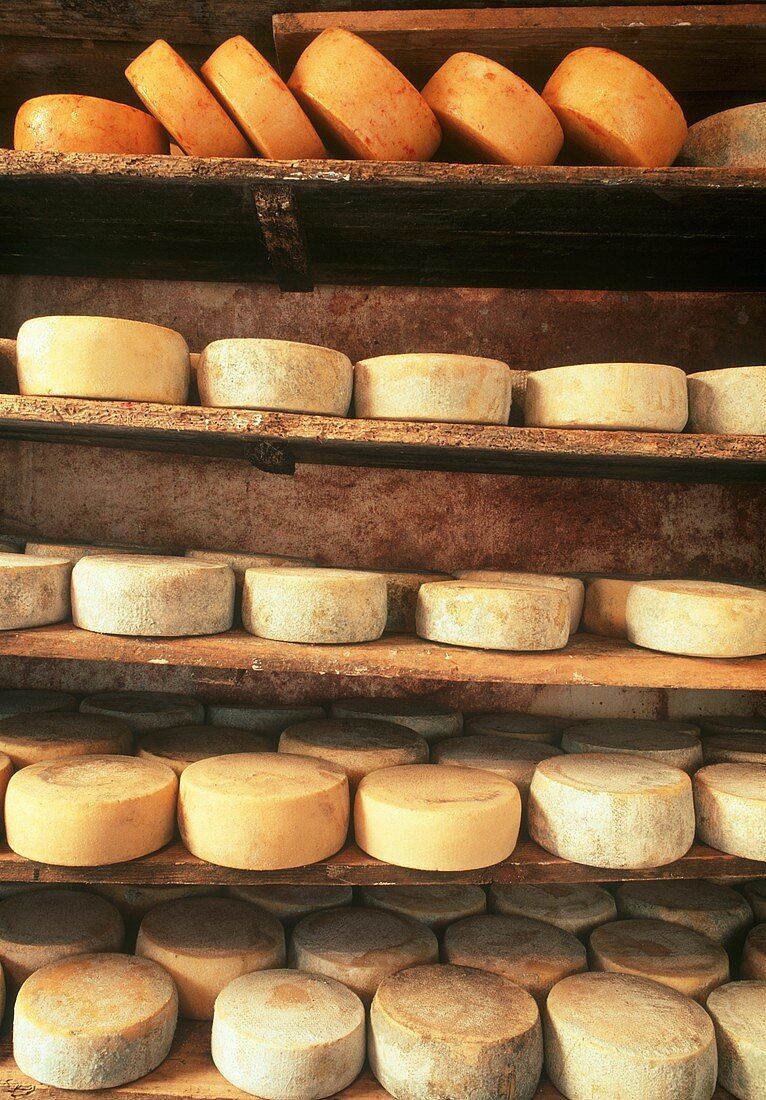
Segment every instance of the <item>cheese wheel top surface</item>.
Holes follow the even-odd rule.
[[[455,575],[457,579],[468,581],[483,581],[533,587],[551,588],[565,591],[570,603],[570,632],[575,632],[578,628],[583,608],[585,591],[583,582],[579,578],[563,576],[498,570],[479,570],[459,570]]]
[[[668,978],[698,977],[703,973],[709,977],[713,973],[716,985],[728,980],[729,966],[727,953],[721,945],[691,928],[675,923],[647,918],[636,918],[603,924],[593,931],[590,938],[591,959],[598,964],[591,969],[634,972],[661,982]]]
[[[18,714],[69,712],[77,710],[77,697],[69,693],[54,690],[14,689],[0,691],[0,719]]]
[[[541,993],[567,974],[587,970],[586,948],[574,935],[548,922],[517,916],[488,914],[468,918],[450,925],[445,932],[443,958],[447,962],[501,974],[534,994]]]
[[[129,754],[132,748],[132,734],[129,726],[118,719],[95,715],[62,713],[14,716],[0,720],[0,751],[8,754],[18,768],[50,758],[104,753]]]
[[[145,886],[109,883],[105,884],[92,884],[89,888],[113,903],[127,918],[140,921],[150,909],[161,903],[185,897],[213,895],[219,887],[203,886],[169,886],[165,885],[153,886]]]
[[[50,557],[63,558],[74,563],[82,557],[106,555],[160,554],[164,551],[149,548],[132,546],[83,544],[77,543],[34,542],[29,541],[26,545],[25,553],[40,557]]]
[[[314,757],[330,761],[345,770],[350,781],[357,784],[365,774],[383,767],[405,764],[427,763],[429,756],[428,746],[424,739],[414,732],[394,723],[346,719],[322,719],[290,726],[281,734],[278,751]]]
[[[152,116],[125,104],[90,96],[66,94],[38,96],[25,102],[17,112],[14,130],[14,149],[41,152],[139,154],[167,154],[168,140],[162,128]]]
[[[86,697],[80,705],[80,712],[106,715],[123,720],[136,732],[191,723],[203,723],[205,712],[203,705],[193,697],[170,693],[158,692],[127,691],[94,694]]]
[[[685,728],[683,723],[659,722],[657,728],[652,728],[652,722],[628,721],[624,724],[594,721],[567,727],[562,738],[562,747],[567,753],[614,752],[647,756],[687,770],[699,767],[702,763],[702,750],[698,728],[692,726]]]
[[[708,116],[689,127],[688,134],[678,159],[678,164],[709,167],[766,168],[766,102],[757,102],[736,107]]]
[[[283,941],[283,928],[277,919],[253,905],[235,898],[215,897],[187,897],[162,902],[149,910],[141,924],[141,935],[160,948],[168,951],[205,957],[227,957],[237,952],[246,953],[270,948]]]
[[[425,764],[382,769],[366,776],[362,781],[365,797],[381,804],[408,810],[433,811],[464,806],[467,812],[475,801],[479,801],[485,806],[492,803],[501,804],[513,793],[513,786],[509,781],[477,769],[454,769]]]
[[[653,737],[654,735],[672,737],[679,734],[682,738],[692,737],[699,740],[701,731],[700,724],[696,721],[661,719],[619,718],[592,718],[579,721],[570,721],[565,725],[564,733],[574,737],[597,737],[614,738],[619,741],[623,738],[646,736]]]
[[[388,909],[422,922],[437,930],[461,918],[484,912],[486,908],[486,896],[480,887],[472,885],[448,884],[442,885],[435,884],[427,886],[361,887],[361,897],[366,905]]]
[[[39,791],[42,798],[46,787],[57,788],[59,795],[65,790],[68,803],[80,803],[86,806],[103,802],[120,803],[165,790],[176,783],[172,771],[164,765],[128,756],[106,755],[90,755],[34,764],[15,773],[12,782],[16,790]]]
[[[426,925],[394,912],[378,909],[348,907],[312,914],[300,921],[293,933],[293,949],[324,957],[341,965],[374,968],[386,963],[397,952],[413,960],[407,965],[414,965],[416,960],[434,962],[438,961],[438,942],[433,932]]]
[[[293,705],[270,704],[257,705],[222,702],[207,704],[207,721],[212,725],[231,726],[271,736],[277,736],[290,725],[326,717],[324,709],[321,705]]]
[[[559,743],[561,736],[561,730],[569,723],[567,719],[538,715],[524,714],[513,712],[500,712],[465,716],[465,733],[471,735],[505,736],[516,739],[524,739],[542,742]]]
[[[20,893],[0,901],[0,956],[6,953],[10,945],[25,947],[49,947],[103,938],[121,940],[124,933],[123,923],[118,910],[105,898],[80,890],[49,889],[41,893],[36,891]]]
[[[608,891],[594,884],[563,884],[549,883],[536,885],[520,884],[492,884],[489,889],[490,908],[493,912],[517,916],[522,916],[552,924],[577,934],[588,931],[596,925],[616,918],[617,910],[613,897]]]
[[[626,755],[614,756],[607,753],[585,753],[563,755],[549,758],[540,762],[537,770],[547,777],[584,792],[604,793],[613,796],[633,796],[646,792],[659,792],[663,790],[674,793],[691,785],[688,775],[677,768],[648,758]]]
[[[153,759],[170,767],[178,776],[189,765],[197,761],[224,755],[270,751],[273,747],[272,740],[247,730],[206,725],[190,725],[192,726],[172,727],[143,735],[137,746],[137,755],[142,758]],[[2,742],[2,730],[0,726],[0,745]]]
[[[761,733],[751,735],[730,733],[723,735],[712,735],[703,737],[702,741],[705,763],[734,762],[743,762],[766,763],[766,737]]]
[[[716,793],[762,804],[766,811],[766,764],[723,763],[707,765],[699,770],[695,775],[695,783],[704,784]]]
[[[49,557],[24,554],[20,555],[13,552],[0,552],[0,571],[11,572],[17,570],[30,573],[49,571],[57,566],[61,567],[70,564],[65,557]]]
[[[270,752],[254,752],[204,759],[190,765],[183,771],[182,782],[184,787],[194,785],[224,794],[229,798],[261,798],[276,802],[286,801],[315,792],[334,791],[340,782],[345,783],[346,777],[343,771],[330,763],[296,755]]]
[[[752,923],[753,914],[746,900],[736,891],[724,885],[703,880],[626,882],[619,885],[615,896],[619,913],[623,917],[653,917],[682,924],[712,936],[714,927],[719,929],[718,939],[726,939],[737,930],[741,930]]]
[[[483,769],[505,777],[518,785],[522,791],[528,786],[537,763],[552,756],[560,755],[563,751],[548,743],[529,741],[516,741],[510,737],[477,735],[450,739],[434,746],[431,755],[432,762],[441,765]]]

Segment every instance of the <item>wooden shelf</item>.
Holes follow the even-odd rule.
[[[366,466],[611,477],[698,482],[766,480],[766,436],[719,436],[623,431],[582,431],[513,427],[383,421],[127,402],[107,402],[60,398],[0,395],[0,437],[244,458],[263,470],[292,473],[297,463]]]

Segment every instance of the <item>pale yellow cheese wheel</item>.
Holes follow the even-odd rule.
[[[97,545],[81,543],[57,542],[46,541],[42,542],[28,541],[25,552],[39,557],[53,557],[65,559],[73,564],[81,558],[86,556],[121,555],[164,555],[166,550],[131,546],[109,545]]]
[[[707,657],[742,657],[766,653],[766,592],[723,583],[686,580],[661,580],[634,584],[628,595],[626,608],[627,636],[636,645],[664,652]]]
[[[749,763],[766,764],[766,737],[762,734],[747,735],[730,733],[722,735],[710,735],[702,738],[702,746],[705,764],[726,763]]]
[[[527,426],[610,430],[681,431],[686,423],[688,414],[686,375],[680,368],[662,364],[637,362],[629,363],[604,362],[561,366],[531,372],[528,379],[525,401],[525,422]]]
[[[8,845],[15,853],[38,862],[66,866],[99,866],[134,859],[154,851],[170,841],[173,835],[178,781],[170,768],[133,757],[110,755],[76,757],[32,765],[15,773],[9,782],[5,803],[5,822]]]
[[[513,586],[550,588],[565,591],[569,600],[570,610],[569,630],[571,634],[578,630],[583,609],[584,599],[584,585],[580,578],[521,572],[486,570],[481,569],[457,571],[454,576],[461,580],[490,582],[500,584],[507,583]]]
[[[278,751],[326,760],[343,770],[348,778],[350,789],[354,791],[365,775],[387,767],[428,763],[429,749],[424,739],[414,732],[394,723],[348,719],[325,719],[296,724],[289,727],[281,734]]]
[[[407,353],[374,357],[358,361],[354,368],[354,389],[355,413],[358,418],[460,423],[507,424],[510,415],[512,391],[512,374],[507,364],[498,360],[472,356],[437,353]]]
[[[681,768],[691,774],[702,766],[703,754],[699,727],[693,723],[663,720],[621,719],[593,719],[565,728],[562,738],[562,748],[569,753],[589,753],[593,752],[622,753],[642,756]]]
[[[766,165],[766,102],[755,102],[721,111],[700,120],[689,127],[688,134],[677,163],[690,166],[765,169]]]
[[[694,373],[687,376],[689,396],[689,430],[697,433],[766,435],[766,365],[727,368]]]
[[[712,992],[705,1006],[713,1021],[717,1039],[719,1084],[734,1096],[747,1100],[763,1100],[766,1095],[766,981],[755,982],[739,981],[722,986]]]
[[[509,781],[490,773],[473,769],[458,769],[424,764],[383,769],[366,776],[359,785],[354,804],[355,842],[368,854],[387,863],[424,870],[465,870],[490,866],[507,858],[516,846],[521,821],[521,801],[518,789]]]
[[[724,945],[740,936],[753,922],[753,913],[747,901],[735,890],[725,885],[704,880],[669,880],[665,881],[625,882],[618,886],[615,897],[620,918],[649,918],[686,926]]]
[[[486,582],[453,581],[424,584],[419,590],[417,610],[417,634],[423,638],[444,643],[483,649],[496,649],[514,651],[539,651],[559,649],[566,645],[569,637],[570,606],[566,591],[548,588],[515,587]]]
[[[0,753],[7,754],[16,770],[32,764],[75,756],[109,754],[130,755],[133,747],[132,732],[127,724],[117,719],[94,715],[64,713],[60,714],[38,714],[14,716],[0,720]]]
[[[170,974],[178,991],[180,1017],[198,1020],[212,1020],[215,999],[228,983],[246,973],[282,967],[285,962],[285,940],[283,928],[276,919],[253,906],[233,898],[209,897],[191,897],[161,903],[150,910],[142,920],[136,943],[136,955],[153,960]]]
[[[190,377],[189,350],[180,333],[161,326],[138,321],[98,316],[44,316],[26,320],[19,330],[17,340],[18,370],[20,393],[30,395],[79,397],[106,400],[129,400],[181,405],[186,401]]]
[[[566,884],[548,883],[535,885],[518,883],[509,884],[493,883],[488,890],[488,903],[491,912],[530,919],[545,922],[579,937],[587,936],[594,928],[616,918],[617,911],[613,897],[608,891],[598,885],[581,883]]]
[[[543,742],[525,741],[503,736],[477,735],[455,738],[435,744],[431,753],[432,762],[439,765],[475,768],[489,771],[513,782],[518,787],[524,805],[537,763],[552,756],[561,755],[562,750]]]
[[[208,703],[206,710],[207,722],[212,725],[231,726],[271,737],[278,737],[288,726],[325,717],[325,711],[321,705],[258,704],[226,702]]]
[[[421,585],[426,582],[451,579],[451,575],[434,572],[416,572],[377,570],[367,570],[380,574],[385,578],[387,587],[387,602],[388,610],[385,631],[395,633],[415,633],[416,617],[417,595]]]
[[[430,744],[459,734],[463,726],[463,715],[457,710],[432,700],[409,698],[405,699],[384,697],[375,699],[361,698],[342,699],[333,701],[330,709],[333,717],[347,719],[379,720],[402,725],[415,731]]]
[[[108,154],[167,154],[169,141],[162,128],[151,115],[122,103],[85,95],[54,94],[35,97],[23,103],[16,115],[14,127],[14,149],[41,152]]]
[[[638,578],[630,578],[606,576],[593,578],[587,581],[583,614],[583,627],[585,631],[602,636],[623,638],[627,637],[626,611],[627,596],[632,586]]]
[[[348,782],[344,771],[328,763],[303,757],[274,753],[248,753],[202,760],[187,767],[181,776],[178,814],[181,836],[186,847],[199,858],[221,866],[253,870],[264,870],[303,866],[329,857],[341,848],[346,838],[349,816]]]
[[[699,839],[719,851],[755,860],[766,860],[766,765],[758,764],[724,763],[704,766],[694,775],[694,797]]]
[[[762,923],[755,926],[749,933],[745,941],[740,970],[740,977],[751,980],[766,981],[766,924]]]
[[[28,689],[12,689],[8,690],[0,690],[0,719],[20,714],[69,712],[77,710],[77,697],[67,692],[52,690]]]
[[[192,763],[213,757],[252,752],[268,752],[275,748],[273,739],[255,734],[248,730],[207,725],[191,725],[169,728],[145,734],[136,745],[136,756],[169,766],[178,776]]]
[[[401,886],[361,887],[360,896],[365,906],[401,914],[425,924],[438,934],[455,921],[486,912],[486,895],[481,887],[468,884],[434,884],[426,886]]]
[[[101,715],[122,720],[137,734],[180,725],[201,724],[205,717],[205,708],[199,701],[191,697],[173,693],[134,691],[98,693],[87,697],[80,703],[80,712]]]
[[[387,619],[386,581],[378,574],[340,569],[305,568],[297,569],[247,570],[242,599],[242,616],[245,629],[256,636],[290,642],[344,644],[374,640],[381,636]]]
[[[353,898],[352,887],[342,886],[269,885],[267,886],[229,886],[226,891],[228,895],[257,906],[286,924],[291,924],[315,912],[351,905]]]
[[[562,729],[568,724],[569,720],[546,715],[526,714],[515,712],[498,712],[465,716],[465,734],[473,735],[506,736],[515,740],[527,740],[537,742],[544,742],[556,745],[560,743]]]
[[[126,920],[132,924],[139,922],[147,912],[155,906],[164,902],[190,897],[215,895],[221,888],[214,886],[171,886],[165,885],[149,886],[94,883],[88,888],[110,901],[115,905]]]
[[[766,880],[760,879],[744,884],[743,888],[743,892],[748,903],[752,909],[756,922],[766,922]]]
[[[35,556],[0,552],[0,630],[18,630],[60,622],[70,616],[70,587],[71,563],[61,558],[40,558]]]

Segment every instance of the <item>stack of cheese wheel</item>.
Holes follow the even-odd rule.
[[[720,851],[755,860],[766,860],[766,764],[721,763],[704,766],[694,775],[694,797],[699,837],[703,842]]]
[[[70,611],[70,585],[71,563],[62,558],[48,558],[0,552],[0,630],[17,630],[56,623],[68,618]]]
[[[386,581],[381,575],[350,570],[317,568],[283,569],[267,570],[251,569],[246,572],[242,601],[243,623],[247,631],[260,637],[291,642],[334,644],[361,642],[378,639],[383,632],[387,617]]]
[[[14,149],[39,152],[138,154],[167,154],[168,140],[164,131],[151,115],[124,104],[85,95],[56,94],[36,97],[23,103],[16,115],[14,130]]]
[[[623,753],[642,756],[671,765],[692,773],[702,766],[703,756],[699,727],[691,722],[632,719],[592,719],[587,721],[571,725],[565,729],[562,738],[562,748],[568,753]]]
[[[739,941],[753,922],[753,912],[747,900],[735,890],[721,884],[702,880],[627,882],[618,887],[615,896],[618,912],[621,918],[647,918],[681,925],[692,929],[725,946]]]
[[[538,885],[518,884],[492,884],[489,889],[488,901],[491,912],[526,918],[551,924],[578,937],[586,937],[595,928],[617,917],[617,909],[612,895],[602,887],[591,884],[565,884],[547,883]]]
[[[106,716],[125,722],[136,735],[159,729],[192,724],[201,724],[205,718],[205,708],[199,701],[191,697],[173,693],[134,691],[96,693],[85,698],[80,705],[80,712]]]
[[[331,705],[331,713],[333,717],[345,719],[386,721],[404,726],[415,731],[429,744],[458,735],[463,728],[463,718],[460,712],[441,703],[417,699],[379,698],[352,698],[333,701]]]
[[[757,102],[736,107],[708,116],[689,127],[688,134],[678,159],[678,163],[684,165],[711,167],[749,168],[766,169],[766,102]]]
[[[693,373],[688,376],[689,408],[689,430],[697,433],[766,435],[766,365],[754,366],[744,366]]]
[[[532,372],[528,376],[525,400],[525,424],[529,426],[583,429],[664,431],[679,432],[684,428],[688,415],[687,383],[684,371],[674,366],[650,363],[609,363],[605,362],[556,367]]]
[[[230,726],[251,731],[268,737],[278,737],[288,726],[326,717],[324,709],[318,705],[263,704],[261,705],[231,702],[209,703],[206,709],[207,722],[212,725]]]
[[[348,778],[350,789],[354,792],[365,775],[387,767],[428,763],[429,749],[424,739],[414,732],[396,724],[379,721],[321,719],[288,727],[280,736],[279,751],[326,760],[343,770]]]
[[[763,1084],[766,1079],[766,982],[738,981],[722,986],[712,992],[706,1006],[715,1027],[718,1051],[718,1078],[721,1086],[737,1097],[756,1098],[763,1093]]]
[[[627,597],[632,585],[643,577],[605,576],[587,579],[583,615],[583,626],[587,632],[603,636],[623,638],[627,637],[626,611]]]
[[[145,734],[137,745],[137,756],[169,766],[178,776],[191,764],[197,761],[225,755],[270,751],[274,748],[273,740],[242,729],[204,725],[192,725],[164,729]]]
[[[735,585],[693,580],[640,581],[631,587],[626,602],[627,637],[639,646],[664,652],[707,657],[743,657],[766,653],[766,591]]]
[[[467,716],[465,720],[465,731],[467,735],[508,737],[512,739],[547,743],[556,745],[560,743],[562,730],[569,724],[569,720],[551,716],[505,711]]]
[[[117,719],[94,715],[65,713],[61,714],[39,714],[14,716],[0,720],[0,752],[5,753],[17,769],[33,764],[67,757],[105,754],[130,755],[133,745],[132,732],[127,724]]]
[[[569,633],[575,633],[579,626],[584,604],[584,584],[580,579],[573,577],[557,576],[520,572],[485,570],[459,570],[455,575],[458,579],[470,581],[481,581],[497,583],[506,583],[512,586],[521,586],[550,588],[566,592],[570,607]]]
[[[351,887],[339,886],[321,886],[269,885],[265,886],[234,886],[227,888],[228,895],[254,905],[270,914],[288,927],[307,916],[320,911],[351,905],[353,900],[353,891]]]
[[[426,886],[362,887],[360,893],[364,906],[383,909],[406,916],[425,924],[435,932],[440,933],[455,921],[484,913],[486,909],[486,895],[479,886],[457,884],[433,885]]]
[[[563,648],[569,639],[570,603],[565,589],[508,585],[502,583],[478,581],[454,581],[423,584],[419,590],[417,610],[417,634],[424,638],[445,643],[484,649],[497,649],[515,651],[540,651]]]

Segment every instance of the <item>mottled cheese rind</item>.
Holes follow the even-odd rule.
[[[515,651],[542,651],[563,648],[569,639],[570,605],[564,589],[516,587],[488,582],[453,581],[421,585],[418,595],[416,628],[419,636],[434,641],[473,648]]]
[[[128,691],[100,693],[88,696],[80,703],[80,712],[107,716],[123,721],[137,734],[159,729],[191,724],[201,724],[205,718],[205,709],[202,703],[191,697],[173,693],[157,692]]]
[[[454,574],[459,580],[492,582],[501,584],[507,583],[513,586],[523,586],[562,589],[566,592],[570,606],[569,632],[573,633],[578,630],[583,609],[585,591],[583,582],[579,578],[563,576],[520,572],[488,570],[460,570]]]
[[[720,987],[711,993],[706,1006],[714,1024],[718,1050],[720,1085],[734,1096],[746,1100],[763,1100],[766,1096],[766,981],[737,981]]]
[[[416,621],[417,596],[421,585],[427,582],[452,579],[450,575],[433,572],[418,572],[370,570],[381,574],[386,579],[388,610],[385,631],[393,633],[415,633]]]
[[[138,923],[151,908],[164,902],[197,896],[211,896],[217,894],[220,888],[215,886],[203,886],[135,885],[94,883],[90,885],[89,889],[110,901],[116,906],[127,922]]]
[[[0,630],[18,630],[56,623],[68,618],[70,613],[70,585],[71,563],[61,558],[40,558],[32,556],[0,552]]]
[[[53,557],[65,559],[73,564],[81,558],[86,556],[121,555],[164,555],[168,551],[143,547],[116,545],[98,545],[82,543],[60,542],[46,541],[27,541],[25,552],[38,557]]]
[[[694,656],[731,658],[758,655],[766,652],[766,591],[715,582],[680,580],[641,581],[631,586],[626,605],[627,639],[640,646],[664,652]]]
[[[459,734],[464,726],[461,712],[434,701],[409,698],[405,699],[384,697],[375,699],[359,698],[342,699],[333,701],[330,709],[333,717],[349,719],[379,720],[402,725],[415,731],[430,744]]]
[[[346,772],[352,792],[367,774],[388,767],[428,763],[430,751],[424,739],[414,732],[394,723],[346,719],[321,719],[289,726],[282,734],[279,741],[279,751],[326,760]]]
[[[766,880],[758,879],[743,885],[743,892],[757,922],[766,922]]]
[[[487,903],[485,893],[481,887],[467,884],[434,884],[427,886],[392,886],[360,888],[360,897],[365,906],[382,909],[401,914],[423,923],[438,934],[455,921],[485,912]]]
[[[664,364],[603,362],[555,367],[531,372],[528,379],[525,401],[525,424],[529,426],[610,430],[681,431],[686,423],[688,415],[686,375],[680,368]]]
[[[690,126],[687,137],[678,158],[678,163],[682,165],[709,167],[753,168],[766,169],[766,102],[757,102],[731,108],[706,117]]]
[[[338,569],[305,568],[297,569],[247,570],[242,599],[242,616],[245,629],[256,636],[283,641],[322,644],[344,644],[374,640],[380,637],[385,627],[387,616],[386,581],[378,574]]]
[[[687,376],[689,395],[689,430],[696,433],[766,435],[766,364],[719,369],[694,373]],[[764,138],[763,161],[766,168],[766,108],[764,114]]]
[[[704,766],[694,775],[694,796],[698,834],[703,842],[720,851],[755,860],[766,860],[766,764],[721,763]]]
[[[547,883],[537,885],[517,883],[511,884],[494,883],[488,889],[488,905],[491,912],[533,919],[554,925],[579,937],[587,936],[594,928],[616,918],[617,912],[614,899],[610,893],[602,887],[586,883],[566,884]]]
[[[295,558],[282,555],[255,553],[236,551],[226,551],[187,549],[183,555],[194,560],[227,565],[234,571],[236,582],[240,595],[247,569],[252,568],[268,569],[273,568],[298,568],[313,565],[309,559]]]
[[[753,922],[753,913],[749,904],[737,891],[725,885],[703,880],[626,882],[618,886],[615,897],[620,918],[649,918],[686,926],[725,945],[738,938]]]
[[[14,149],[35,152],[137,154],[167,154],[169,141],[162,128],[151,115],[125,104],[91,96],[68,94],[54,94],[35,97],[23,103],[17,113],[14,126]]]
[[[26,714],[0,719],[0,752],[7,755],[16,769],[45,761],[74,756],[111,754],[128,755],[132,753],[133,739],[131,729],[121,720],[95,715],[63,713],[59,714]]]

